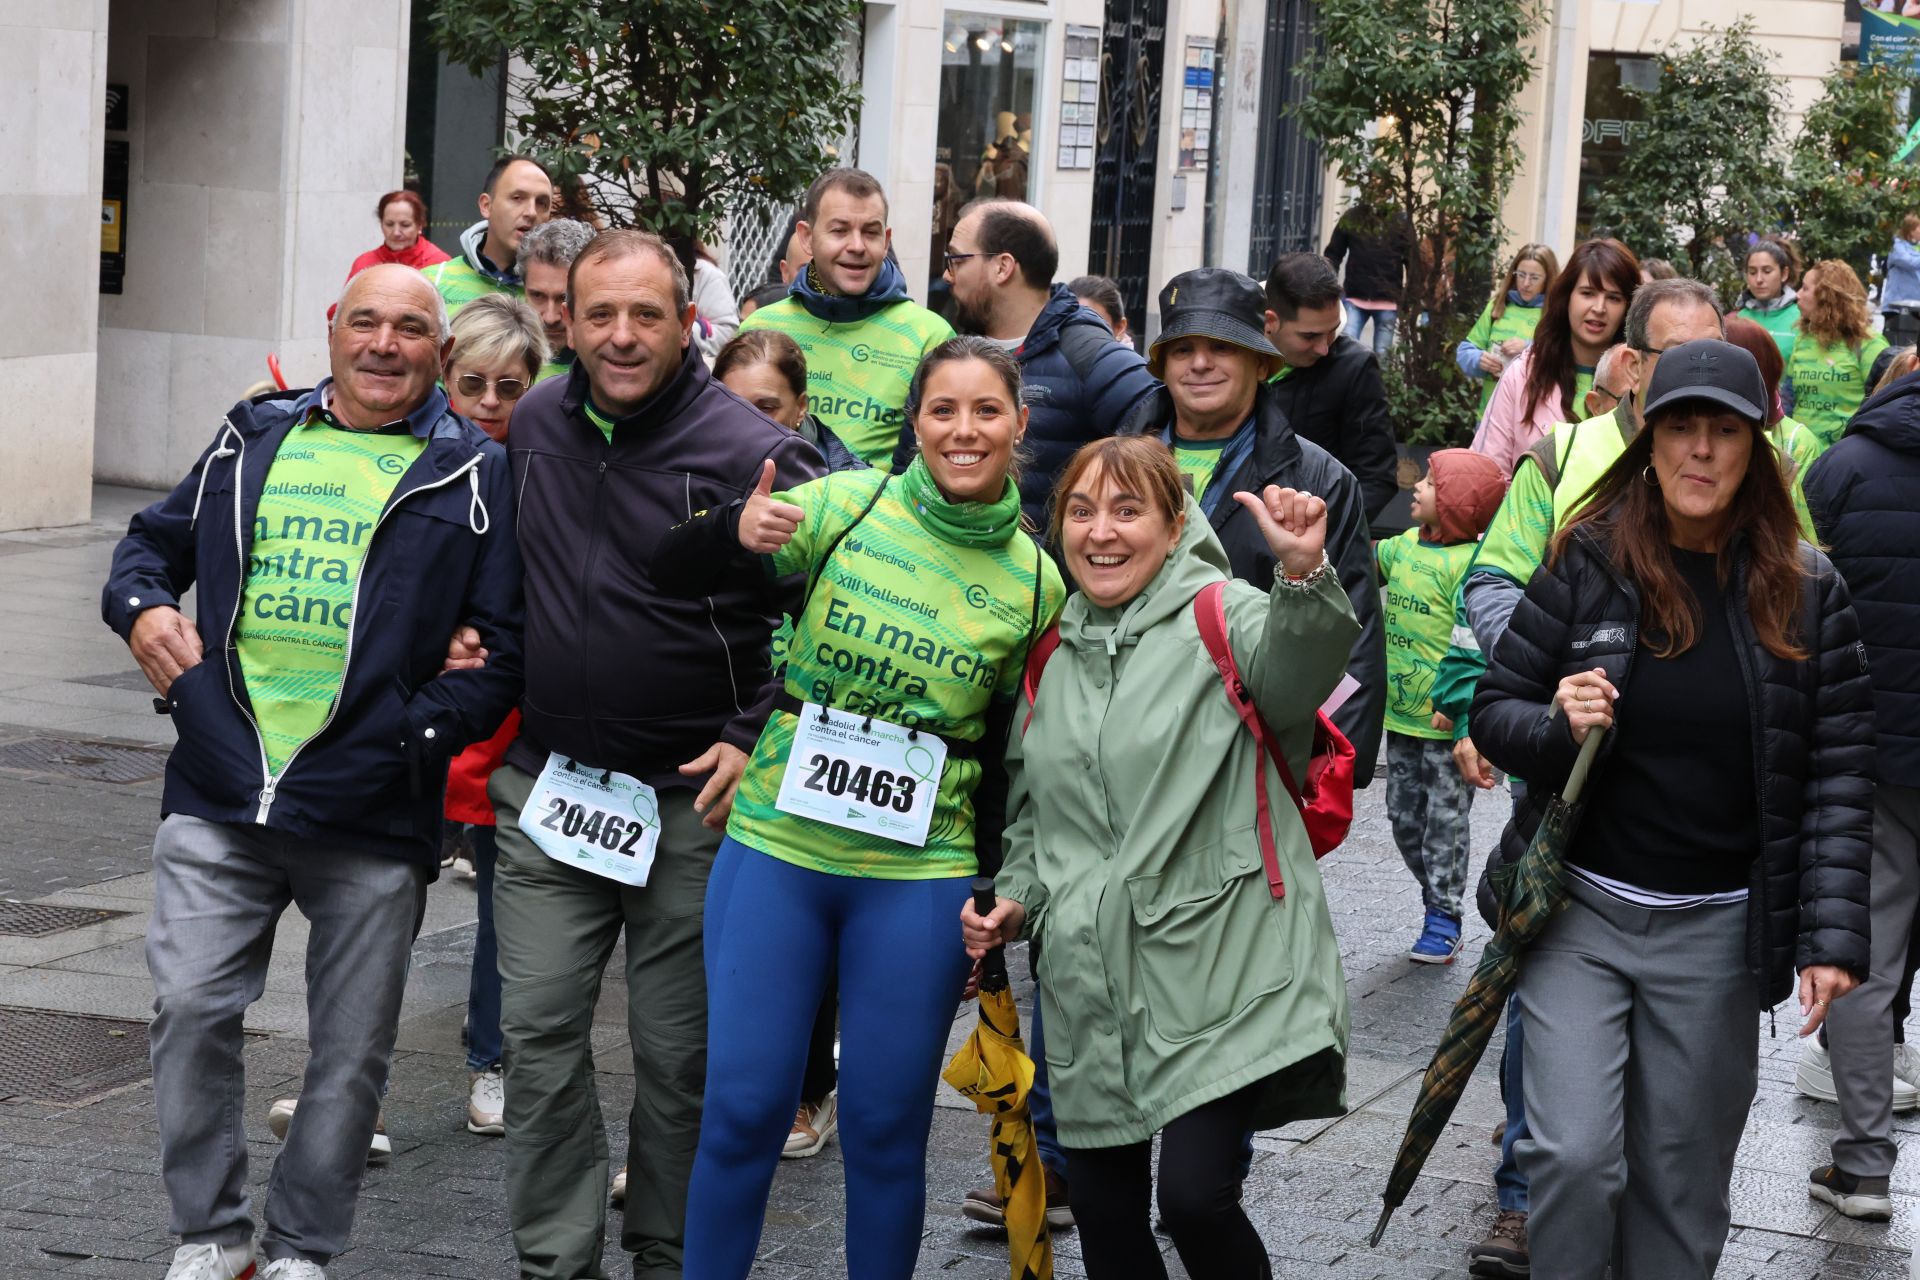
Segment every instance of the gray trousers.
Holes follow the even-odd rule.
[[[292,839],[261,827],[218,824],[175,813],[162,822],[154,843],[155,886],[145,954],[157,992],[151,1030],[155,1109],[161,1139],[163,1180],[171,1203],[170,1229],[188,1243],[242,1244],[253,1240],[244,1116],[243,1014],[263,990],[277,921],[291,902],[311,924],[305,963],[309,1053],[299,1109],[271,1175],[261,1251],[267,1258],[303,1258],[323,1265],[347,1245],[394,1042],[412,943],[423,917],[428,868],[332,843]]]
[[[697,1144],[705,1080],[707,1009],[703,944],[704,894],[722,834],[706,829],[691,808],[696,792],[680,787],[659,792],[662,835],[647,887],[633,888],[560,863],[542,853],[517,825],[535,779],[518,769],[503,765],[488,784],[498,819],[494,912],[501,979],[507,1196],[522,1277],[556,1280],[603,1279],[602,1251],[609,1186],[609,1156],[594,1076],[591,1036],[595,1001],[611,951],[625,932],[627,1016],[635,1083],[629,1126],[629,1176],[622,1240],[638,1280],[682,1275],[687,1188]]]
[[[1523,1072],[1528,1135],[1515,1149],[1530,1186],[1529,1234],[1535,1280],[1602,1280],[1608,1271],[1627,1280],[1706,1280],[1715,1270],[1731,1220],[1729,1190],[1737,1148],[1757,1085],[1759,998],[1743,957],[1746,903],[1661,912],[1634,907],[1575,881],[1569,904],[1522,957],[1518,996],[1524,1025]]]
[[[1920,911],[1920,789],[1881,784],[1876,787],[1870,884],[1871,951],[1869,980],[1832,1005],[1824,1022],[1841,1116],[1841,1132],[1831,1143],[1832,1163],[1853,1176],[1888,1176],[1894,1168],[1897,1150],[1891,1138],[1892,1104],[1893,1005],[1900,987],[1908,980],[1907,957],[1916,911]]]

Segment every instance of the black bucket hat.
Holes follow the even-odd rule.
[[[1758,424],[1765,425],[1770,398],[1755,358],[1746,349],[1718,339],[1701,339],[1673,346],[1662,353],[1648,388],[1643,417],[1687,401],[1705,401],[1725,407]]]
[[[1263,330],[1266,308],[1265,295],[1259,284],[1246,275],[1229,269],[1206,267],[1183,272],[1169,281],[1158,296],[1162,327],[1149,348],[1148,367],[1156,377],[1164,375],[1160,351],[1169,342],[1195,335],[1236,345],[1264,357],[1280,360],[1280,352],[1268,341]]]

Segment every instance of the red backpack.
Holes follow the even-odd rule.
[[[1305,792],[1296,784],[1285,757],[1275,744],[1273,735],[1245,688],[1229,643],[1224,606],[1224,582],[1214,582],[1202,589],[1193,602],[1194,615],[1203,643],[1218,671],[1229,699],[1257,745],[1256,768],[1257,828],[1269,886],[1275,899],[1284,897],[1285,887],[1278,861],[1265,780],[1265,762],[1271,759],[1301,816],[1316,860],[1344,841],[1353,818],[1354,747],[1323,711],[1317,710]],[[1041,675],[1061,640],[1057,624],[1038,637],[1028,657],[1022,684],[1029,706],[1026,726],[1030,721]]]

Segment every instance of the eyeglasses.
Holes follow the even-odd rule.
[[[515,401],[528,390],[528,383],[522,379],[510,378],[489,379],[477,373],[464,373],[455,378],[455,387],[464,397],[475,398],[483,397],[490,384],[502,401]]]
[[[1544,273],[1536,271],[1515,271],[1514,278],[1516,283],[1537,284],[1544,282],[1546,278]]]
[[[945,267],[950,271],[955,263],[982,256],[980,252],[960,253],[947,252],[944,256]]]

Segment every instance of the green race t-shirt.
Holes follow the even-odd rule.
[[[788,644],[785,687],[795,697],[901,724],[926,726],[948,739],[980,741],[991,700],[1016,695],[1033,631],[1037,569],[1040,594],[1037,628],[1044,630],[1057,616],[1067,594],[1057,569],[1026,535],[1018,532],[1003,546],[975,548],[951,544],[928,531],[900,492],[901,482],[875,470],[836,473],[775,496],[804,508],[806,515],[792,540],[768,560],[773,574],[816,573],[812,594]],[[976,871],[972,794],[981,774],[979,761],[949,756],[942,775],[927,844],[920,848],[782,812],[775,806],[793,740],[795,716],[775,710],[754,748],[729,819],[728,834],[744,844],[798,866],[827,873],[904,880],[968,876]],[[815,563],[842,530],[849,528],[882,482],[887,490],[839,543],[826,565]]]
[[[587,418],[606,438],[611,445],[616,425],[615,420],[608,417],[594,406],[590,398],[583,401],[582,408]]]
[[[288,433],[274,458],[258,506],[235,646],[271,773],[278,775],[298,748],[320,731],[331,712],[344,675],[346,648],[357,581],[373,529],[402,474],[423,451],[427,442],[409,432],[354,432],[337,427],[317,411]]]
[[[1214,476],[1225,448],[1234,439],[1232,435],[1210,440],[1189,440],[1175,434],[1173,453],[1178,468],[1190,481],[1193,496],[1197,501],[1201,499]]]
[[[800,346],[806,358],[809,411],[865,462],[876,468],[888,468],[906,419],[904,409],[911,378],[924,354],[954,335],[951,326],[937,314],[905,299],[854,323],[834,323],[815,316],[792,297],[758,309],[740,324],[740,333],[763,328],[784,332]]]
[[[1384,726],[1390,731],[1425,739],[1448,739],[1452,734],[1431,726],[1433,684],[1452,637],[1455,597],[1480,545],[1473,540],[1443,545],[1422,540],[1417,527],[1377,544],[1376,553],[1380,573],[1387,648],[1388,700]]]
[[[488,294],[499,293],[516,298],[524,297],[524,288],[500,284],[479,272],[463,257],[455,257],[447,261],[428,268],[424,273],[442,295],[450,318],[469,302]]]
[[[1496,320],[1492,314],[1493,302],[1488,302],[1464,341],[1483,351],[1487,351],[1511,339],[1518,339],[1531,343],[1543,308],[1520,306],[1509,300],[1500,317]],[[1482,384],[1479,410],[1483,417],[1499,380],[1498,375],[1483,375],[1479,380]]]
[[[1758,324],[1767,331],[1781,351],[1783,360],[1790,361],[1797,345],[1798,329],[1802,314],[1797,301],[1783,306],[1777,306],[1769,310],[1750,308],[1739,310],[1736,315]]]
[[[1872,334],[1857,351],[1843,343],[1823,344],[1804,332],[1797,339],[1787,366],[1787,376],[1793,387],[1793,416],[1821,442],[1822,450],[1840,438],[1850,417],[1857,411],[1865,395],[1866,379],[1875,360],[1889,345],[1884,335]]]

